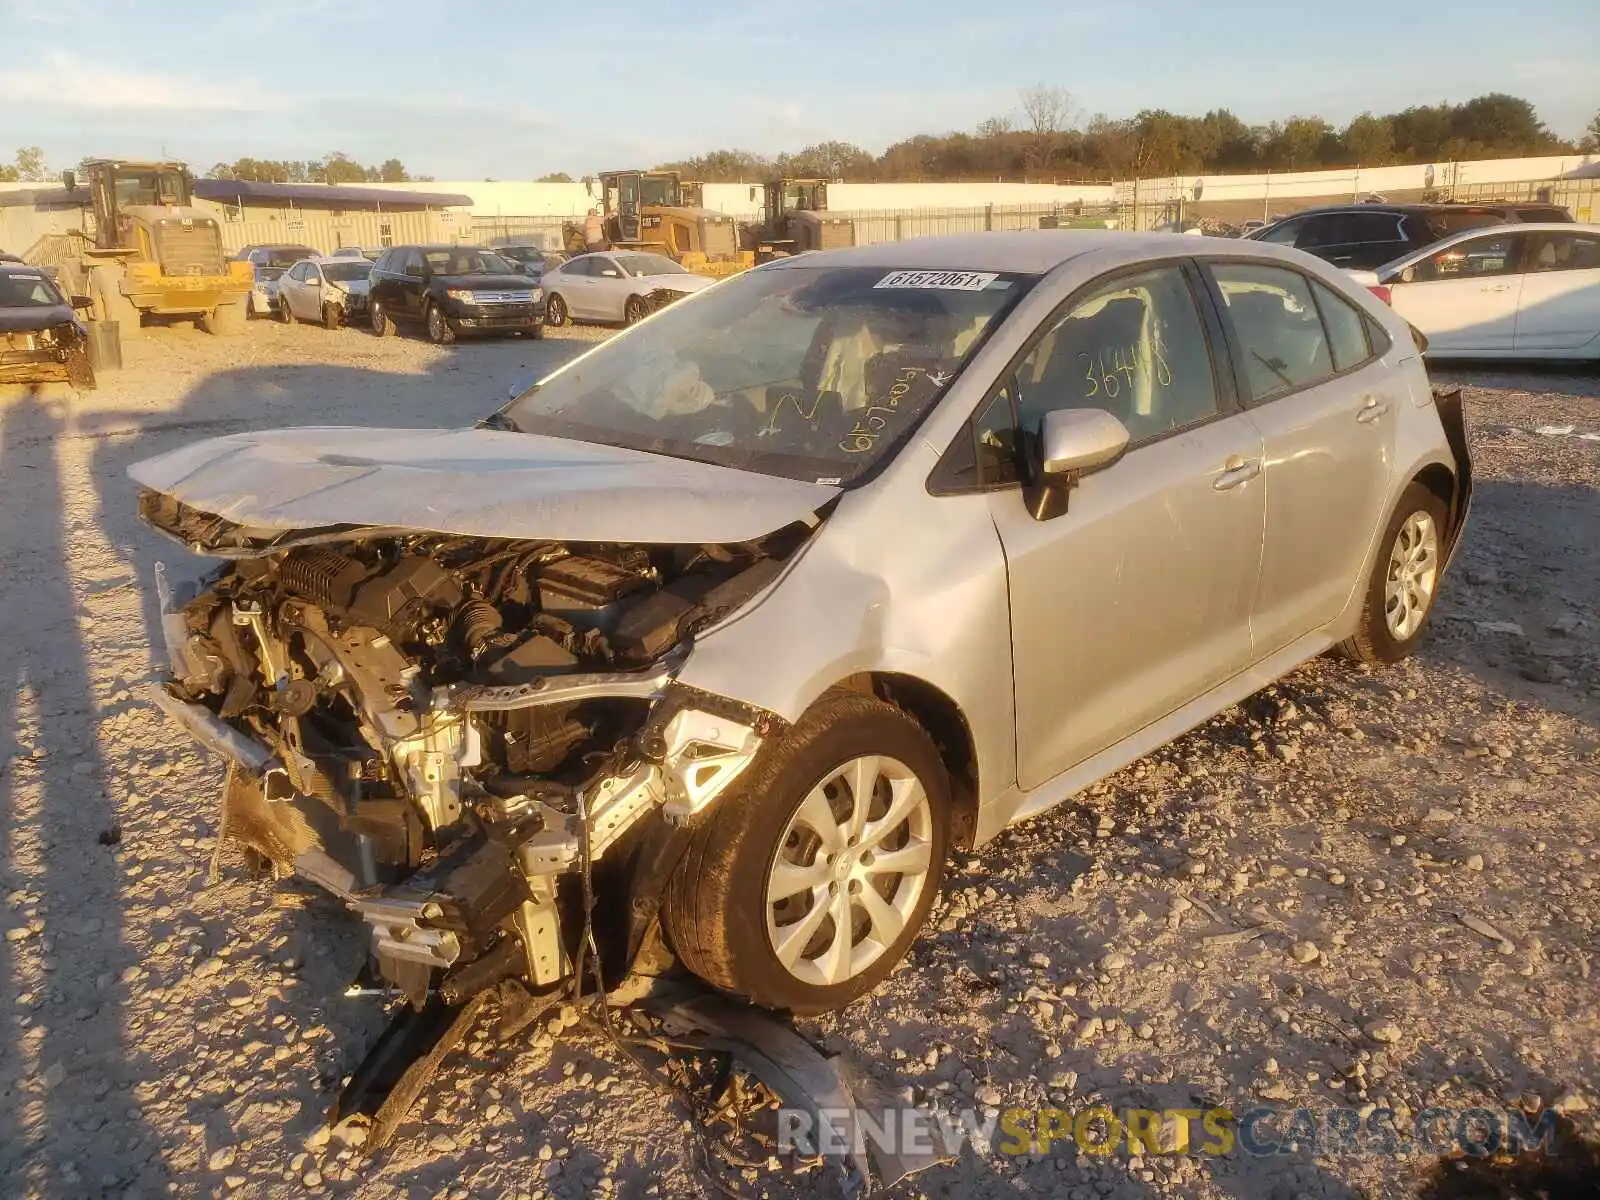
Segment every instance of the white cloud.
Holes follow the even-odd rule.
[[[250,85],[224,87],[174,74],[127,70],[92,62],[67,53],[52,52],[45,55],[42,64],[0,69],[0,104],[15,104],[38,110],[110,113],[185,111],[255,111],[279,106]]]

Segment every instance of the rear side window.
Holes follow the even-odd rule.
[[[1209,267],[1223,298],[1227,317],[1244,360],[1244,368],[1253,401],[1261,402],[1328,378],[1335,372],[1326,334],[1306,278],[1293,271],[1267,265],[1218,263]]]
[[[1546,233],[1535,235],[1535,246],[1528,269],[1532,273],[1560,271],[1600,269],[1600,235],[1587,234]]]
[[[1066,408],[1100,408],[1119,418],[1128,427],[1133,445],[1217,415],[1218,403],[1208,344],[1183,268],[1171,266],[1119,277],[1078,300],[1047,332],[1017,370],[1016,381],[1022,430],[1035,432],[1047,411]]]
[[[1307,233],[1296,244],[1303,248],[1323,246],[1398,242],[1400,238],[1398,217],[1391,213],[1375,212],[1350,212],[1332,214],[1309,221]]]
[[[1302,231],[1307,228],[1307,221],[1302,219],[1291,219],[1279,223],[1270,227],[1255,239],[1266,242],[1283,245],[1295,245]]]
[[[1328,338],[1335,370],[1342,372],[1358,365],[1371,357],[1372,351],[1368,341],[1368,319],[1348,302],[1320,282],[1312,281],[1312,289]]]

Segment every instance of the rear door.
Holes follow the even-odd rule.
[[[593,318],[593,272],[598,262],[598,256],[587,255],[573,260],[564,267],[560,274],[559,290],[572,317]]]
[[[1600,233],[1564,232],[1528,233],[1530,245],[1520,292],[1514,347],[1518,353],[1547,351],[1576,352],[1600,358]]]
[[[1378,359],[1390,343],[1353,305],[1321,282],[1280,264],[1217,261],[1206,268],[1225,316],[1239,388],[1263,442],[1265,514],[1261,572],[1253,603],[1252,638],[1257,659],[1268,656],[1336,618],[1361,577],[1368,546],[1384,513],[1398,415],[1408,396],[1396,373]]]
[[[423,275],[424,265],[423,252],[418,248],[407,248],[399,259],[398,273],[395,280],[398,303],[392,307],[392,315],[414,320],[421,319],[426,283]]]
[[[298,318],[305,319],[303,292],[304,272],[310,264],[302,262],[294,265],[286,271],[279,281],[279,302],[286,307],[290,314]]]
[[[1516,232],[1514,226],[1495,226],[1476,236],[1454,243],[1429,255],[1389,280],[1392,307],[1428,338],[1430,355],[1491,355],[1513,349],[1523,280],[1522,264],[1530,235]]]

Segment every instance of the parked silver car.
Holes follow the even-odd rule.
[[[348,322],[364,318],[366,314],[370,275],[373,264],[363,258],[329,256],[305,259],[286,270],[278,280],[277,313],[286,323],[298,320],[322,323],[327,329],[335,329]]]
[[[910,241],[780,259],[678,303],[560,368],[474,430],[312,429],[229,434],[137,464],[143,518],[183,543],[227,560],[193,592],[161,599],[173,676],[156,696],[166,711],[233,763],[225,829],[262,858],[334,890],[370,923],[378,971],[421,1003],[431,992],[451,1003],[511,975],[542,989],[563,984],[587,927],[614,981],[656,931],[684,966],[723,990],[802,1013],[837,1008],[872,988],[902,958],[933,903],[951,846],[979,847],[1008,825],[1047,810],[1325,650],[1374,664],[1402,659],[1419,645],[1467,513],[1471,476],[1458,399],[1432,391],[1405,323],[1337,269],[1297,251],[1243,241],[1053,230]],[[575,898],[593,888],[592,926]]]
[[[656,293],[665,293],[672,299],[697,292],[717,281],[709,277],[693,274],[671,259],[658,254],[627,250],[587,253],[543,270],[541,282],[546,298],[545,325],[558,327],[573,319],[633,323],[652,312],[661,302]]]

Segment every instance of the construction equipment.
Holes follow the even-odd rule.
[[[700,184],[690,184],[686,190],[677,171],[603,171],[599,176],[606,248],[645,250],[665,254],[695,273],[719,277],[746,269],[754,260],[740,253],[737,230],[731,217],[700,206]],[[563,226],[563,241],[568,252],[581,253],[587,248],[581,223],[569,222]]]
[[[828,181],[820,179],[780,179],[766,182],[763,188],[763,217],[760,225],[748,224],[741,231],[741,243],[758,264],[779,257],[815,250],[855,246],[855,224],[849,217],[828,216]]]
[[[97,159],[83,162],[93,219],[80,251],[60,264],[61,276],[71,291],[91,295],[96,319],[117,321],[123,338],[137,334],[144,313],[199,317],[203,328],[214,334],[243,333],[247,317],[246,300],[254,284],[253,266],[247,262],[229,262],[224,254],[218,222],[192,205],[191,178],[185,164],[168,161],[143,162]],[[77,172],[66,171],[61,180],[70,193],[78,187]]]

